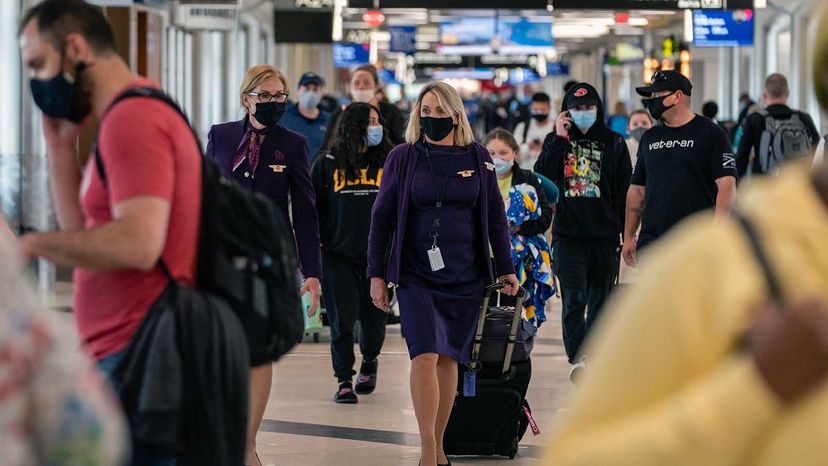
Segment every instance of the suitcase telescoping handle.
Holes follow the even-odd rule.
[[[472,350],[471,361],[468,368],[472,371],[476,372],[482,369],[482,364],[479,360],[479,356],[482,345],[482,339],[486,319],[492,294],[501,290],[508,285],[503,282],[496,282],[485,289],[484,297],[478,321]],[[523,305],[527,294],[525,289],[520,286],[517,296],[514,315],[510,328],[509,336],[507,344],[502,373],[505,374],[509,371],[511,364],[511,360],[516,342],[518,328],[520,324]]]

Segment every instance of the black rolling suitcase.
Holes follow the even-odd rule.
[[[444,450],[447,455],[499,455],[514,458],[518,450],[518,445],[531,421],[534,433],[539,433],[531,418],[531,410],[525,398],[532,373],[530,354],[533,346],[536,329],[522,318],[521,311],[526,291],[521,289],[514,307],[489,307],[491,295],[502,288],[503,284],[496,284],[487,288],[476,331],[470,365],[459,365],[458,388],[454,405],[444,438]]]

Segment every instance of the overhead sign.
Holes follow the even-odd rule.
[[[312,8],[316,9],[325,8],[334,8],[335,0],[294,0],[294,6],[298,8]]]
[[[412,54],[416,52],[416,38],[417,30],[416,26],[393,26],[388,28],[390,35],[389,51],[395,53]]]
[[[539,53],[545,49],[551,49],[554,45],[554,41],[552,31],[553,26],[551,22],[532,22],[524,18],[518,21],[502,21],[498,23],[498,35],[500,39],[499,52],[504,54]]]
[[[547,62],[547,76],[570,76],[570,69],[568,63],[556,62]]]
[[[492,43],[496,35],[497,22],[494,18],[464,17],[441,23],[439,27],[440,35],[440,44],[436,47],[440,53],[451,54],[482,54],[493,53]]]
[[[500,53],[505,55],[518,54],[538,54],[552,48],[554,44],[551,22],[531,21],[525,18],[509,20],[498,20],[494,18],[468,17],[460,17],[440,24],[440,43],[436,48],[441,54],[484,55],[495,53]]]
[[[691,9],[754,9],[754,0],[587,0],[550,0],[555,9],[596,9],[619,10],[668,10]]]
[[[719,9],[723,8],[723,0],[678,0],[678,7],[684,9]]]
[[[450,55],[431,53],[418,53],[414,55],[413,66],[418,69],[429,68],[536,68],[538,64],[538,59],[536,55],[493,55],[471,56]]]
[[[379,0],[378,8],[428,8],[451,9],[501,9],[505,8],[514,9],[535,9],[546,10],[549,4],[549,0],[510,0],[506,1],[502,0]],[[352,8],[367,8],[372,9],[376,7],[375,0],[348,0],[348,6]]]
[[[349,68],[364,65],[370,63],[370,48],[369,44],[333,43],[333,59],[335,68]]]
[[[754,42],[754,31],[753,10],[721,11],[712,11],[694,10],[693,19],[694,47],[729,47],[752,46]]]
[[[183,5],[196,6],[225,7],[238,8],[240,5],[240,0],[178,0],[177,4]]]
[[[172,7],[172,24],[187,30],[219,30],[230,31],[235,29],[239,5],[239,0],[216,0],[212,2],[201,0],[180,0]]]

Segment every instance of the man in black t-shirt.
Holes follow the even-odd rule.
[[[736,161],[724,131],[712,121],[692,112],[690,108],[691,82],[678,71],[655,72],[651,85],[637,88],[652,116],[663,123],[645,132],[640,142],[638,156],[628,193],[623,252],[624,261],[631,266],[637,266],[637,250],[653,242],[686,217],[704,209],[715,207],[717,215],[727,215],[735,198],[736,174]],[[643,217],[643,227],[636,242],[635,234]]]

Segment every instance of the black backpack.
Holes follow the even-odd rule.
[[[761,135],[758,159],[762,173],[775,175],[786,162],[812,153],[812,142],[806,125],[799,112],[794,111],[789,119],[776,119],[766,111],[760,112],[765,119],[766,130]]]
[[[302,339],[304,334],[304,323],[301,306],[293,235],[284,216],[269,199],[262,195],[252,193],[224,176],[216,163],[202,156],[202,193],[199,243],[197,253],[197,271],[195,288],[225,300],[240,319],[247,335],[251,354],[251,362],[254,366],[277,360]],[[126,98],[145,97],[159,100],[174,108],[189,125],[189,120],[177,104],[163,92],[152,87],[131,88],[114,99],[110,108]],[[106,174],[102,159],[96,147],[95,162],[102,180],[106,185]],[[162,259],[158,264],[169,280],[174,281]],[[204,154],[197,134],[190,126],[200,152]]]

